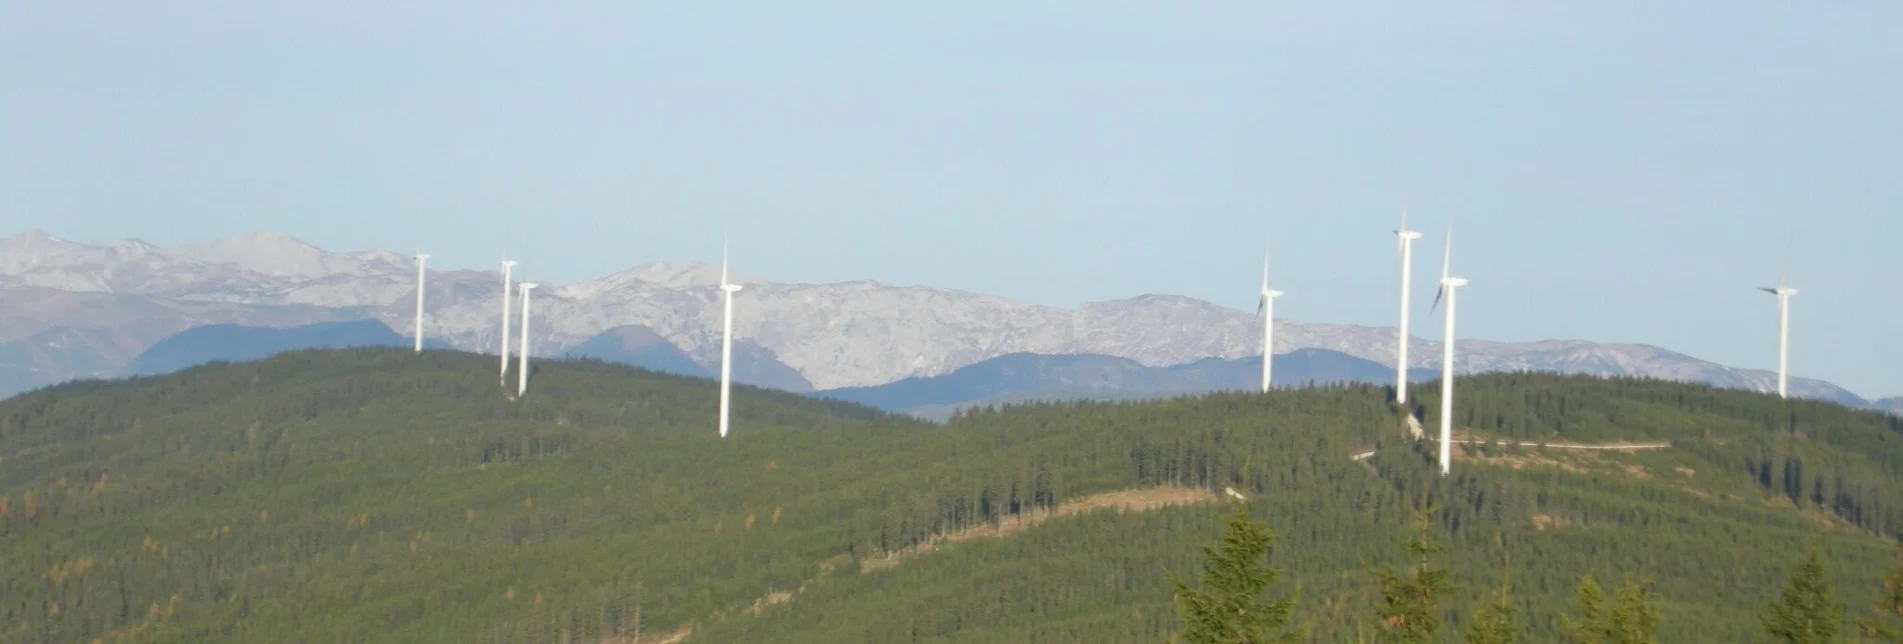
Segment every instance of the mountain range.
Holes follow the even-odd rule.
[[[1144,399],[1229,390],[1252,390],[1260,385],[1261,357],[1233,359],[1207,358],[1180,365],[1150,368],[1131,359],[1100,355],[1047,355],[1018,353],[985,360],[940,376],[909,378],[879,386],[835,389],[818,393],[822,396],[940,420],[958,410],[973,406],[1037,400]],[[1347,382],[1391,384],[1395,374],[1391,367],[1330,350],[1302,349],[1274,356],[1275,381],[1278,387]],[[1417,368],[1410,373],[1411,382],[1437,378],[1437,372]]]
[[[288,327],[335,321],[377,320],[394,329],[409,329],[412,322],[415,272],[409,257],[386,251],[328,252],[289,236],[264,232],[164,248],[136,240],[101,243],[68,242],[35,229],[0,240],[0,394],[72,379],[119,374],[150,346],[183,330],[213,324]],[[856,389],[939,375],[1010,354],[1109,356],[1149,367],[1172,367],[1210,358],[1236,360],[1260,355],[1260,326],[1251,313],[1192,298],[1153,294],[1062,309],[962,291],[864,281],[794,285],[736,273],[733,280],[748,286],[735,310],[737,375],[749,362],[768,371],[749,376],[793,391]],[[718,364],[718,266],[698,262],[647,263],[593,281],[546,285],[536,295],[537,317],[530,337],[536,355],[603,355],[638,349],[649,334],[672,345],[694,365]],[[1652,346],[1563,340],[1522,343],[1462,340],[1456,369],[1462,373],[1520,370],[1654,377],[1765,391],[1775,383],[1771,372],[1735,369]],[[460,350],[495,351],[499,271],[430,271],[425,335]],[[1393,328],[1277,320],[1278,350],[1326,349],[1391,367],[1395,340]],[[1793,377],[1793,395],[1863,405],[1864,399],[1827,382]],[[1438,368],[1439,343],[1411,338],[1412,368]],[[634,336],[588,345],[615,328]]]

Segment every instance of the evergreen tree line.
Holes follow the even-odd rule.
[[[1050,522],[1013,536],[924,552],[886,570],[866,566],[968,528],[1010,525],[1090,494],[1152,487],[1235,488],[1275,524],[1312,601],[1296,606],[1317,639],[1339,642],[1367,625],[1355,608],[1373,601],[1365,564],[1392,558],[1389,536],[1414,519],[1412,508],[1432,502],[1448,565],[1474,578],[1496,578],[1513,559],[1513,604],[1529,636],[1562,632],[1556,617],[1585,572],[1616,579],[1607,562],[1633,562],[1659,574],[1648,588],[1667,603],[1662,633],[1739,635],[1738,616],[1783,574],[1765,558],[1827,521],[1832,584],[1848,588],[1887,559],[1887,545],[1867,524],[1885,515],[1898,427],[1879,416],[1793,402],[1779,422],[1760,412],[1764,396],[1676,385],[1508,375],[1464,381],[1462,397],[1505,408],[1519,389],[1552,392],[1568,426],[1554,440],[1606,439],[1593,409],[1622,408],[1620,438],[1673,440],[1671,453],[1615,457],[1599,470],[1502,466],[1511,459],[1563,459],[1539,448],[1472,448],[1441,478],[1430,446],[1403,438],[1403,417],[1379,388],[1360,386],[1192,397],[1141,403],[1041,403],[969,411],[940,426],[832,401],[739,387],[733,436],[714,437],[710,383],[585,361],[541,363],[529,396],[513,401],[493,379],[493,357],[364,350],[289,354],[258,363],[207,366],[165,377],[59,386],[0,403],[0,540],[0,641],[558,641],[667,632],[688,624],[703,641],[1156,641],[1179,628],[1160,571],[1191,568],[1211,509],[1189,506],[1136,514],[1099,513]],[[1747,445],[1782,445],[1804,463],[1797,496],[1764,486]],[[1449,598],[1447,625],[1466,629],[1479,596]],[[1644,466],[1656,476],[1640,481],[1611,466]],[[747,610],[776,591],[792,599]]]
[[[1299,593],[1270,594],[1282,573],[1268,563],[1276,537],[1267,524],[1250,517],[1245,502],[1237,501],[1219,545],[1203,546],[1201,589],[1171,574],[1182,630],[1169,639],[1184,644],[1262,644],[1303,641],[1310,631],[1301,624]],[[1816,539],[1807,544],[1803,557],[1793,564],[1779,597],[1765,605],[1758,619],[1769,641],[1797,644],[1828,644],[1862,639],[1903,644],[1903,533],[1900,529],[1895,568],[1882,578],[1880,596],[1867,614],[1849,619],[1826,574],[1827,565]],[[1447,640],[1443,604],[1458,591],[1453,569],[1439,560],[1446,546],[1433,538],[1431,509],[1420,511],[1403,549],[1412,564],[1403,570],[1385,567],[1368,571],[1380,591],[1364,629],[1358,630],[1355,641],[1418,644]],[[1663,616],[1647,582],[1628,573],[1610,596],[1589,573],[1578,582],[1574,612],[1560,616],[1566,641],[1581,644],[1657,644]],[[1510,571],[1497,587],[1485,589],[1459,639],[1469,644],[1512,644],[1523,641],[1519,610],[1512,597]]]

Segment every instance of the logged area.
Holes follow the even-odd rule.
[[[1316,641],[1348,641],[1375,621],[1370,566],[1407,564],[1401,545],[1413,509],[1431,503],[1462,591],[1448,598],[1445,618],[1457,626],[1510,560],[1529,641],[1552,641],[1580,575],[1650,574],[1662,607],[1662,641],[1748,641],[1807,537],[1824,545],[1831,580],[1853,612],[1870,604],[1894,555],[1888,537],[1903,518],[1903,424],[1882,414],[1678,383],[1514,374],[1464,379],[1456,418],[1466,440],[1452,476],[1439,476],[1432,446],[1407,437],[1406,414],[1434,417],[1437,408],[1396,409],[1376,386],[1214,394],[1156,402],[1031,404],[959,413],[943,425],[783,392],[737,387],[731,435],[715,435],[713,382],[579,361],[538,365],[535,391],[514,401],[497,386],[493,356],[367,349],[295,352],[257,363],[211,365],[157,378],[57,386],[0,403],[0,642],[249,642],[268,641],[462,642],[1159,642],[1179,626],[1165,570],[1190,577],[1221,530],[1229,488],[1278,533],[1270,561],[1302,589],[1297,611]]]

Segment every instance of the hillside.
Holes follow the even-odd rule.
[[[1257,357],[1236,359],[1209,358],[1182,365],[1150,367],[1129,359],[1103,355],[1068,355],[1056,356],[1020,353],[985,360],[941,376],[907,379],[879,386],[837,389],[818,392],[819,396],[938,419],[974,405],[1067,400],[1135,400],[1224,391],[1252,390],[1260,386],[1261,359]],[[1275,382],[1284,387],[1334,383],[1393,383],[1394,368],[1330,350],[1300,349],[1274,356]],[[1428,380],[1436,374],[1418,369],[1409,374],[1412,381]]]
[[[361,349],[286,353],[262,362],[203,366],[160,377],[61,386],[0,402],[1,596],[27,599],[0,603],[0,641],[268,641],[519,642],[685,633],[688,642],[1005,641],[1157,642],[1175,623],[1163,570],[1194,571],[1201,544],[1216,536],[1223,507],[1178,495],[1179,503],[1139,503],[1146,491],[1244,489],[1254,511],[1282,534],[1273,561],[1303,586],[1300,612],[1321,641],[1339,641],[1372,614],[1365,566],[1401,562],[1398,542],[1409,507],[1427,499],[1447,508],[1438,516],[1465,591],[1447,607],[1455,622],[1510,556],[1531,641],[1546,641],[1578,575],[1649,571],[1663,602],[1666,641],[1746,641],[1806,535],[1821,534],[1840,595],[1857,611],[1893,555],[1882,537],[1903,518],[1903,420],[1839,407],[1673,383],[1527,375],[1478,377],[1462,382],[1462,434],[1556,442],[1669,439],[1673,449],[1631,454],[1473,447],[1445,480],[1431,470],[1431,455],[1398,438],[1401,419],[1378,386],[1359,385],[1128,403],[1048,403],[971,412],[938,426],[843,403],[747,387],[736,388],[734,431],[725,441],[713,435],[713,383],[585,361],[538,364],[527,397],[512,401],[496,387],[493,356]],[[1434,401],[1432,384],[1416,387],[1417,400]]]

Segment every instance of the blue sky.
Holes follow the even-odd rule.
[[[1461,337],[1512,340],[1567,338],[1650,343],[1743,367],[1774,366],[1775,313],[1767,286],[1792,243],[1793,371],[1873,396],[1903,393],[1900,259],[1883,244],[1899,221],[1903,176],[1903,4],[1891,2],[1295,3],[1244,2],[846,3],[376,2],[8,2],[0,19],[0,233],[38,227],[67,238],[182,243],[261,229],[290,233],[332,250],[425,247],[442,267],[489,267],[506,248],[537,280],[588,280],[646,260],[718,258],[721,230],[731,229],[737,268],[783,281],[875,280],[975,290],[1060,306],[1161,291],[1251,308],[1264,237],[1274,234],[1281,314],[1302,320],[1391,325],[1395,287],[1392,227],[1404,201],[1425,230],[1416,274],[1432,275],[1448,219],[1457,219],[1455,269],[1474,283],[1462,293]]]

